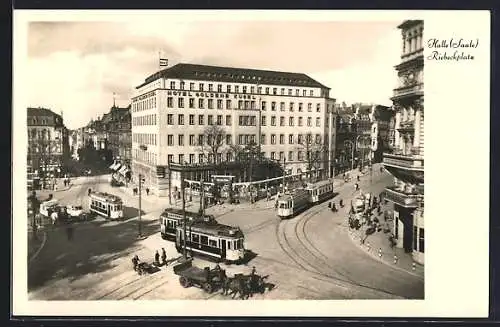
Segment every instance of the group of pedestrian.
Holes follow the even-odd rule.
[[[69,178],[65,178],[63,181],[64,186],[67,187],[70,185],[70,180]]]
[[[154,257],[154,262],[156,266],[162,266],[162,265],[166,266],[168,265],[167,261],[167,257],[166,252],[164,248],[162,248],[161,251],[161,264],[160,261],[160,255],[158,250],[156,250]]]

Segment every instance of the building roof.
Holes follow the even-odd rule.
[[[400,29],[405,29],[419,24],[423,24],[423,20],[406,20],[397,27]]]
[[[28,107],[27,110],[27,118],[40,116],[49,117],[54,117],[54,121],[49,121],[49,123],[53,123],[55,125],[59,126],[63,126],[63,120],[62,116],[56,113],[49,109],[40,107],[36,108],[32,107]]]
[[[196,80],[209,80],[219,82],[236,82],[252,84],[284,85],[293,86],[329,88],[306,75],[302,73],[296,73],[251,69],[202,65],[182,63],[180,63],[168,68],[157,72],[146,78],[144,83],[136,87],[137,89],[160,78],[174,78]]]

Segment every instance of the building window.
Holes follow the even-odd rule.
[[[265,90],[265,94],[269,94],[269,87],[266,87]]]
[[[190,114],[189,117],[189,125],[194,125],[195,123],[195,116],[194,114]]]
[[[237,84],[235,87],[235,93],[239,93],[239,87]]]
[[[280,134],[279,139],[279,143],[281,144],[285,144],[285,136],[284,134]]]
[[[251,94],[253,94],[255,90],[255,87],[253,86],[251,86],[250,91]]]
[[[292,102],[290,102],[289,109],[290,112],[293,112],[294,110],[294,103]]]
[[[226,88],[227,93],[231,93],[231,85],[227,85]]]
[[[296,96],[299,96],[300,94],[300,90],[298,89],[296,89]]]
[[[185,82],[181,81],[180,84],[180,90],[184,90],[185,86]]]
[[[169,154],[168,157],[168,163],[174,162],[173,161],[173,155]]]
[[[195,86],[195,83],[190,83],[190,90],[193,91]]]
[[[243,86],[242,89],[242,93],[247,93],[247,86]]]
[[[321,124],[320,117],[317,117],[316,120],[316,127],[320,127]]]
[[[178,161],[179,163],[183,163],[184,161],[184,155],[183,154],[179,154],[178,157]]]
[[[213,99],[208,99],[208,109],[213,109]]]
[[[232,140],[231,139],[231,135],[226,135],[226,145],[231,145]]]
[[[316,112],[320,112],[321,110],[321,105],[318,103],[316,107]]]
[[[244,101],[244,109],[250,109],[250,102],[248,101]]]
[[[251,101],[251,109],[256,109],[256,102],[255,101]]]
[[[195,104],[195,99],[193,98],[189,98],[189,108],[194,108]]]
[[[277,88],[273,88],[273,95],[277,95]]]
[[[280,102],[280,111],[285,111],[285,102]]]
[[[175,81],[171,81],[170,84],[170,89],[175,89]]]
[[[424,228],[419,228],[419,250],[422,254],[423,253],[425,252],[424,235]]]
[[[226,125],[229,126],[231,125],[231,115],[226,115]]]
[[[198,137],[198,144],[199,146],[204,145],[204,136],[203,134],[199,134]]]
[[[250,121],[250,126],[256,126],[256,118],[255,116],[251,116],[249,117]]]
[[[314,91],[312,90],[310,90],[310,96],[312,97],[314,95]]]
[[[417,226],[413,226],[413,249],[416,251],[418,251],[417,244],[418,246],[418,238],[417,231],[418,233],[418,228]]]
[[[238,109],[243,109],[243,102],[244,104],[243,100],[239,100],[238,103]]]
[[[221,125],[223,124],[223,120],[222,122],[223,119],[222,117],[224,116],[221,115],[217,115],[217,125]]]
[[[266,126],[266,116],[262,116],[261,119],[261,126]]]
[[[271,159],[275,160],[276,158],[276,154],[273,150],[273,152],[271,152]]]
[[[262,94],[262,87],[258,87],[258,94]]]
[[[261,134],[261,145],[263,145],[267,142],[265,142],[266,135],[265,134]]]
[[[168,146],[172,146],[174,145],[173,142],[173,135],[169,134],[168,136],[167,134],[167,142]]]
[[[308,112],[311,112],[312,110],[312,103],[308,103]]]
[[[217,86],[217,92],[222,92],[222,86],[223,85],[219,84]]]
[[[282,161],[285,157],[284,153],[285,152],[281,151],[279,153],[279,160]]]
[[[289,144],[293,144],[294,142],[294,135],[293,134],[289,134]]]
[[[285,95],[285,89],[283,88],[281,88],[281,93],[279,94],[284,95]]]
[[[219,100],[221,99],[217,100],[217,109],[223,109],[223,100]]]
[[[200,125],[204,125],[204,115],[199,115],[198,118],[198,124]]]
[[[205,108],[204,107],[204,99],[199,98],[201,99],[198,100],[198,107],[201,109]]]
[[[173,108],[173,97],[168,97],[167,100],[167,107],[169,108]]]
[[[285,117],[281,116],[280,119],[280,126],[285,126]]]
[[[271,143],[272,145],[276,144],[276,135],[275,134],[271,134]]]
[[[204,154],[202,153],[198,155],[198,157],[199,163],[203,163],[204,161]]]
[[[179,135],[178,136],[178,145],[180,146],[184,146],[184,136],[185,135],[181,134]]]
[[[180,125],[184,125],[184,116],[183,114],[179,114],[178,117],[178,124]]]
[[[289,126],[294,126],[294,117],[289,117]]]
[[[271,116],[271,126],[276,126],[276,116]]]
[[[195,163],[195,154],[189,154],[189,163],[191,164]]]
[[[264,101],[262,101],[261,106],[261,110],[265,111],[266,109],[266,102]]]
[[[209,89],[209,92],[212,92],[213,90],[213,84],[209,83],[208,85]]]
[[[303,153],[302,151],[298,151],[298,156],[297,156],[299,161],[303,161],[304,158]]]
[[[226,100],[226,109],[231,109],[231,100]]]
[[[321,135],[320,134],[316,134],[316,141],[315,139],[316,144],[321,144]]]
[[[312,126],[312,119],[313,118],[309,117],[307,119],[307,126]]]
[[[204,84],[203,83],[199,83],[199,91],[204,91]]]
[[[244,135],[240,135],[242,134],[238,135],[238,144],[240,145],[244,144]]]
[[[288,154],[288,159],[289,161],[293,161],[293,151],[289,151]]]
[[[195,144],[195,135],[189,135],[189,144],[190,146],[194,146]]]
[[[302,144],[303,142],[302,143],[303,139],[303,135],[302,134],[298,134],[298,144]]]
[[[276,111],[276,102],[272,101],[274,102],[271,102],[271,111]]]
[[[299,117],[298,120],[298,126],[303,126],[303,117]]]
[[[208,115],[208,125],[213,125],[213,116],[212,115]]]
[[[168,125],[172,125],[174,124],[173,121],[173,114],[168,114],[167,117],[167,123]]]

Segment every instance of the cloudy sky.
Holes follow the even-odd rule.
[[[132,89],[143,82],[146,77],[158,69],[159,50],[171,65],[182,62],[296,72],[303,72],[332,88],[330,96],[341,102],[370,102],[391,105],[389,98],[396,82],[396,76],[393,66],[397,64],[400,56],[400,34],[396,26],[402,21],[375,22],[283,21],[170,21],[166,19],[134,22],[31,22],[28,29],[29,106],[49,107],[57,112],[63,111],[66,124],[69,128],[77,128],[108,111],[113,102],[113,92],[116,92],[116,103],[121,106],[128,105]]]

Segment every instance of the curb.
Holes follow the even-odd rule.
[[[424,277],[420,275],[401,267],[393,265],[380,258],[374,254],[373,254],[366,249],[366,246],[359,245],[357,241],[355,240],[357,239],[354,235],[354,233],[349,230],[348,231],[349,237],[354,245],[359,249],[363,251],[366,254],[371,257],[378,262],[379,262],[393,269],[404,272],[419,278],[419,279],[424,280]]]

